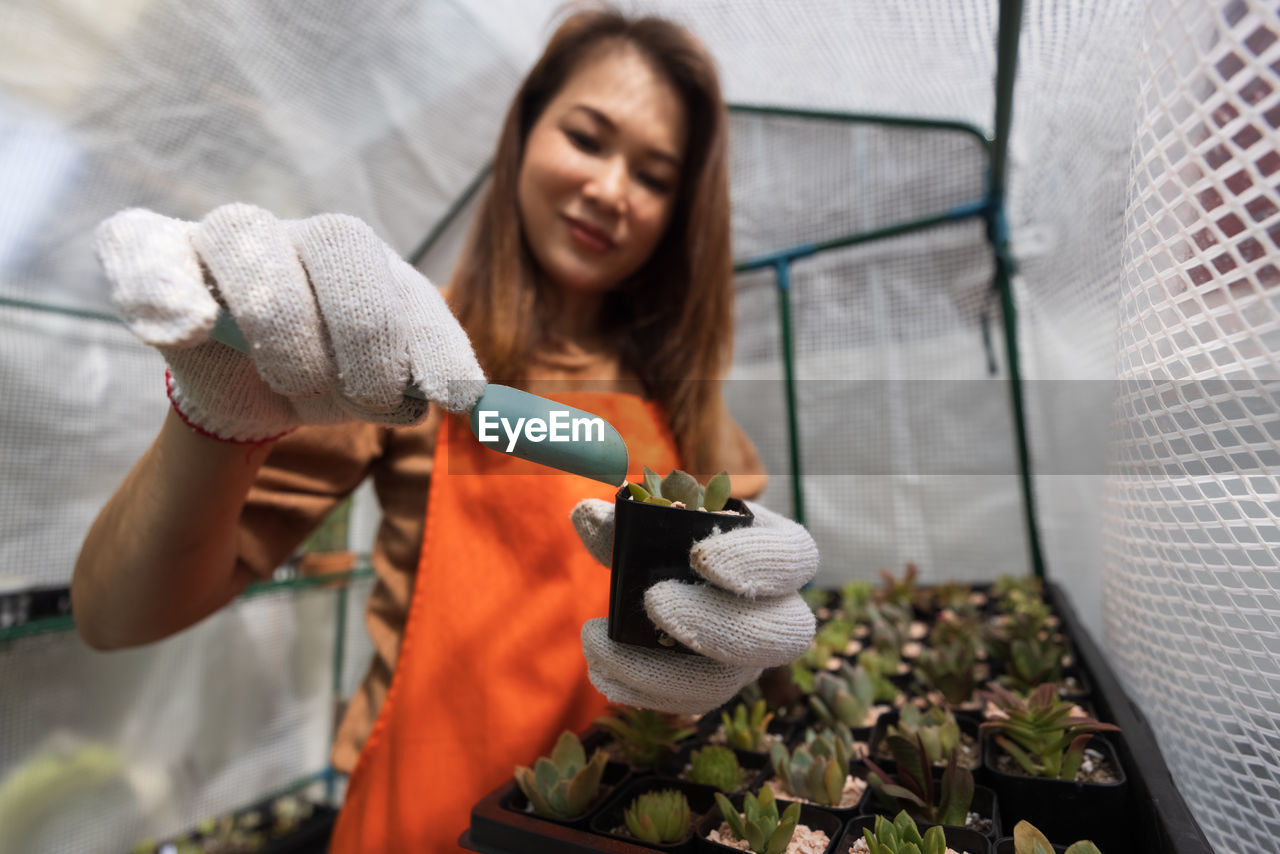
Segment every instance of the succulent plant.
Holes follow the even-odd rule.
[[[919,738],[930,764],[945,764],[950,754],[958,749],[961,743],[961,733],[958,722],[950,711],[937,707],[930,707],[925,713],[913,705],[906,705],[899,712],[899,722],[895,725],[891,724],[886,729],[886,737],[902,736],[908,739]]]
[[[664,844],[678,842],[686,836],[690,827],[690,809],[686,796],[678,790],[669,789],[642,793],[624,810],[624,820],[629,831],[637,838],[646,842]]]
[[[818,628],[815,637],[817,642],[829,648],[838,654],[845,651],[853,637],[857,624],[851,620],[841,617],[829,620]]]
[[[1038,577],[1031,575],[1016,576],[1005,574],[997,577],[992,585],[992,593],[995,598],[1002,601],[1012,593],[1016,591],[1039,598],[1042,593],[1043,583]]]
[[[945,833],[941,827],[931,827],[922,836],[915,821],[904,811],[900,811],[892,821],[881,815],[876,816],[874,828],[864,828],[864,838],[871,854],[945,854],[946,848]]]
[[[1014,839],[1015,854],[1054,854],[1055,849],[1045,836],[1033,825],[1023,819],[1015,826],[1013,835]],[[1099,849],[1090,841],[1082,840],[1074,843],[1067,847],[1065,854],[1100,854]]]
[[[901,606],[910,609],[916,602],[919,596],[916,584],[919,573],[918,567],[914,563],[906,562],[903,576],[898,578],[888,571],[883,569],[877,570],[883,585],[874,593],[877,601]]]
[[[958,644],[944,647],[929,647],[923,650],[915,662],[914,673],[917,681],[927,689],[940,692],[948,703],[958,706],[967,703],[973,698],[977,687],[976,658],[973,649],[969,645]]]
[[[768,712],[764,699],[758,699],[751,707],[749,711],[745,703],[739,703],[731,714],[722,710],[721,719],[726,742],[729,747],[751,751],[760,752],[767,749],[768,727],[774,716],[772,712]]]
[[[785,790],[792,795],[825,806],[835,806],[840,803],[851,762],[855,755],[852,734],[843,724],[836,724],[834,728],[819,734],[810,729],[806,734],[805,742],[790,752],[783,744],[774,744],[771,749],[771,759],[775,773]]]
[[[627,483],[633,499],[640,502],[668,506],[678,503],[685,508],[693,510],[702,509],[712,512],[722,511],[730,495],[730,481],[726,471],[722,471],[712,477],[704,487],[691,475],[678,469],[661,478],[646,466],[644,470],[644,484]]]
[[[1094,733],[1119,731],[1119,727],[1098,721],[1080,711],[1073,703],[1059,698],[1054,682],[1041,685],[1027,697],[1016,694],[996,683],[990,683],[984,695],[994,708],[980,728],[982,734],[995,733],[995,741],[1031,776],[1068,780],[1074,780],[1083,760],[1085,748]]]
[[[964,617],[970,617],[976,615],[979,609],[978,602],[986,600],[979,593],[975,598],[975,593],[970,585],[957,582],[947,582],[936,586],[929,592],[932,606],[936,611],[947,612]]]
[[[532,769],[526,766],[517,766],[514,775],[517,783],[537,813],[544,816],[564,820],[578,818],[585,813],[597,796],[608,756],[598,748],[588,762],[581,743],[574,733],[565,730],[558,740],[549,758],[540,756]]]
[[[854,580],[843,585],[840,589],[840,608],[846,618],[858,622],[866,621],[868,614],[868,606],[872,603],[874,586],[869,582]]]
[[[888,737],[887,743],[897,765],[897,776],[891,776],[868,757],[865,762],[869,770],[868,783],[877,799],[886,807],[903,809],[913,817],[930,823],[964,826],[974,791],[973,773],[958,764],[958,750],[950,751],[940,783],[935,784],[923,741],[918,733],[914,739],[896,735]]]
[[[1063,659],[1066,654],[1066,647],[1051,640],[1032,637],[1028,639],[1016,638],[1011,641],[1009,657],[1005,663],[1007,671],[999,680],[1001,684],[1026,693],[1047,682],[1060,682],[1062,677]]]
[[[653,765],[664,755],[672,751],[677,743],[694,733],[694,729],[680,726],[678,716],[653,710],[622,706],[613,706],[610,714],[596,718],[594,723],[611,735],[626,761],[634,765],[644,767]]]
[[[786,851],[800,816],[800,803],[791,803],[779,816],[775,797],[770,787],[763,787],[758,797],[750,793],[744,797],[744,814],[739,814],[727,797],[720,793],[715,793],[715,799],[726,822],[736,837],[747,842],[754,854],[782,854]]]
[[[692,752],[690,759],[690,770],[687,777],[690,781],[713,786],[727,793],[732,793],[742,786],[743,778],[743,770],[733,749],[718,745],[709,745]]]
[[[877,702],[893,702],[900,692],[890,679],[901,670],[901,658],[894,652],[885,652],[875,649],[868,649],[858,654],[858,668],[865,672],[871,681],[873,700]]]
[[[819,719],[829,725],[841,723],[851,728],[859,728],[867,725],[866,719],[875,700],[875,687],[869,674],[862,667],[853,667],[845,661],[838,672],[820,672],[814,675],[812,695],[808,698],[810,706]]]

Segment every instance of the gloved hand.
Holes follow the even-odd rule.
[[[412,424],[426,415],[428,402],[403,396],[411,380],[431,400],[454,412],[470,410],[484,389],[485,379],[466,336],[435,287],[400,258],[360,219],[332,213],[289,222],[251,205],[233,204],[214,209],[197,225],[141,209],[125,210],[100,223],[96,233],[96,251],[110,283],[110,297],[128,327],[145,343],[160,350],[170,368],[169,395],[186,422],[220,439],[251,442],[276,437],[301,424],[323,424],[358,419],[390,424]],[[221,300],[228,308],[251,346],[252,359],[209,338]]]
[[[689,564],[708,584],[662,581],[645,592],[645,608],[653,623],[701,656],[617,643],[608,639],[606,618],[591,619],[582,626],[582,642],[592,684],[613,702],[681,714],[700,714],[725,703],[766,668],[787,664],[807,650],[816,630],[815,616],[796,591],[816,573],[819,559],[817,545],[804,527],[757,504],[749,505],[756,519],[752,526],[719,533],[693,544]],[[612,559],[614,504],[591,498],[579,503],[570,515],[579,536],[593,556],[608,567]]]

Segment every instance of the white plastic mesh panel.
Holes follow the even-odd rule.
[[[1143,41],[1140,116],[1130,187],[1120,325],[1120,387],[1105,516],[1105,618],[1110,650],[1127,687],[1144,707],[1185,796],[1218,850],[1273,849],[1280,832],[1280,508],[1280,275],[1276,263],[1280,232],[1280,26],[1273,3],[1205,3],[1156,1],[1149,6]]]
[[[12,490],[0,504],[0,587],[68,584],[81,539],[104,502],[120,482],[132,461],[142,453],[161,424],[167,405],[163,388],[163,362],[156,352],[142,345],[121,324],[0,305],[0,386],[5,392],[0,411],[0,470]]]
[[[193,628],[161,643],[130,651],[102,654],[89,651],[74,632],[41,635],[0,644],[0,779],[0,851],[28,854],[93,854],[127,851],[139,838],[170,836],[195,825],[199,820],[247,805],[257,795],[275,790],[326,766],[331,732],[331,673],[336,616],[332,591],[312,590],[271,593],[240,601]]]
[[[817,583],[833,585],[914,559],[928,578],[988,579],[996,566],[1015,573],[1027,567],[1006,382],[988,377],[988,357],[981,334],[983,310],[990,312],[991,255],[981,221],[972,220],[826,253],[796,262],[792,271],[793,320],[802,333],[796,340],[797,403],[807,519],[825,557]],[[760,332],[745,337],[728,391],[731,404],[758,445],[773,476],[765,501],[785,511],[791,506],[788,450],[774,278],[771,273],[753,273],[739,281],[739,326]],[[1000,536],[974,537],[966,531],[998,531]]]

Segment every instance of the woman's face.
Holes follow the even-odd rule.
[[[642,266],[660,241],[674,208],[684,155],[687,129],[684,105],[675,89],[633,48],[604,49],[582,60],[534,124],[527,139],[518,182],[518,206],[522,227],[537,263],[555,286],[571,291],[600,293],[611,289]]]

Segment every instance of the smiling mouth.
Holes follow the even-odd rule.
[[[566,215],[565,219],[569,227],[570,232],[577,242],[594,251],[603,252],[614,248],[614,240],[605,232],[598,228]]]

